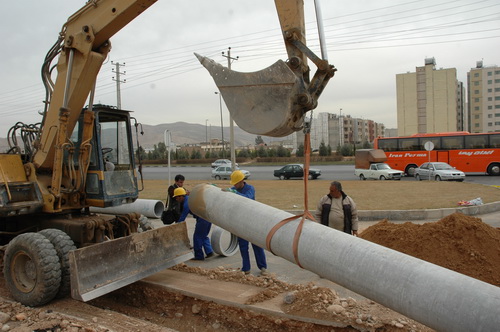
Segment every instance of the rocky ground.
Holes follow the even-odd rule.
[[[61,299],[39,308],[30,308],[11,301],[2,281],[0,285],[0,325],[3,331],[172,331],[262,331],[432,331],[422,325],[368,300],[359,301],[342,297],[330,289],[309,284],[293,285],[282,282],[273,276],[258,277],[224,269],[200,269],[181,264],[173,268],[184,273],[196,273],[210,279],[224,280],[229,283],[252,284],[263,289],[258,295],[248,298],[247,304],[276,300],[284,314],[303,317],[308,319],[295,320],[285,316],[271,316],[240,307],[234,307],[201,300],[170,292],[161,287],[139,282],[94,300],[87,304],[68,299]],[[495,285],[500,287],[500,230],[484,224],[480,219],[458,214],[454,214],[437,222],[418,225],[410,223],[398,224],[382,221],[366,229],[360,234],[363,238]],[[329,322],[330,325],[317,324],[318,321]]]

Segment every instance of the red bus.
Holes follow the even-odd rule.
[[[434,148],[430,153],[430,161],[445,162],[458,169],[466,173],[480,173],[492,175],[500,175],[500,132],[494,133],[481,133],[473,134],[466,132],[448,132],[450,133],[416,134],[411,136],[399,137],[379,137],[375,139],[374,148],[384,150],[387,157],[387,162],[392,168],[397,169],[404,170],[407,175],[413,176],[415,168],[419,166],[423,163],[429,161],[429,152],[425,150],[424,144],[429,141],[434,144]]]

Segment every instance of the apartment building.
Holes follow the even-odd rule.
[[[483,66],[483,61],[476,62],[476,68],[472,68],[467,74],[468,89],[467,90],[468,97],[467,120],[469,131],[473,133],[492,132],[500,132],[500,69],[497,65],[491,66]]]
[[[457,73],[455,68],[441,69],[436,69],[436,62],[434,58],[426,58],[424,66],[417,67],[415,72],[396,75],[397,95],[397,116],[398,132],[400,136],[404,136],[419,133],[447,132],[464,130],[464,93],[463,84],[457,80]]]

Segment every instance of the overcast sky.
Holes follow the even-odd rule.
[[[214,93],[217,89],[211,77],[194,56],[193,51],[207,56],[227,66],[227,59],[220,54],[231,46],[231,55],[240,57],[232,63],[232,70],[249,72],[265,68],[279,59],[287,59],[273,0],[160,0],[111,39],[112,50],[99,75],[95,101],[116,106],[116,83],[112,80],[114,67],[111,62],[125,63],[121,96],[122,107],[133,111],[140,122],[153,125],[180,121],[220,126],[219,99]],[[390,129],[397,126],[395,74],[415,71],[415,67],[424,65],[424,58],[435,57],[438,68],[457,68],[458,79],[466,84],[466,73],[481,59],[485,65],[500,65],[500,2],[496,0],[421,0],[417,1],[321,0],[329,62],[339,70],[321,95],[318,108],[314,112],[342,113],[383,123]],[[42,61],[68,17],[86,2],[79,0],[54,0],[22,1],[5,3],[0,14],[0,26],[3,33],[0,64],[0,137],[6,137],[8,129],[17,122],[34,123],[42,119],[37,113],[43,109],[44,90],[40,77]],[[312,0],[305,0],[308,46],[320,56],[320,51]],[[228,110],[224,107],[224,125],[228,126]]]

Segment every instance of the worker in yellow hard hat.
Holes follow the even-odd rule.
[[[241,196],[249,198],[255,200],[255,188],[251,185],[245,182],[245,175],[239,170],[237,170],[232,172],[230,179],[230,183],[233,187],[231,189]],[[241,270],[246,274],[249,274],[251,267],[249,253],[249,242],[244,239],[239,237],[238,240],[240,252],[243,261]],[[253,249],[257,265],[261,272],[261,275],[267,275],[267,264],[266,257],[264,249],[254,244],[251,245]]]
[[[204,219],[201,218],[191,212],[189,208],[188,201],[189,196],[184,188],[180,187],[175,189],[174,190],[173,197],[180,203],[182,207],[179,222],[184,222],[188,214],[192,214],[196,221],[195,228],[193,236],[193,240],[194,258],[191,260],[203,260],[210,257],[215,256],[208,236],[212,224]]]

